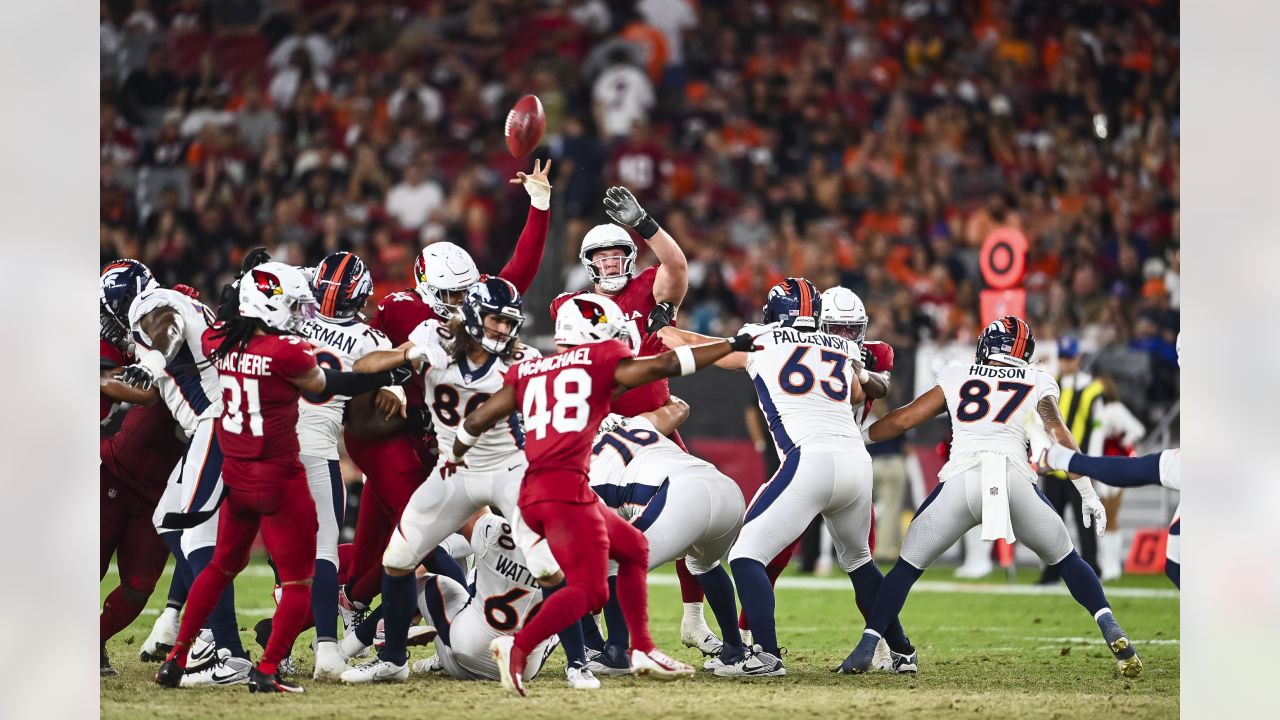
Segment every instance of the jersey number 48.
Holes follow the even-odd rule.
[[[544,439],[549,425],[558,433],[580,432],[586,428],[590,409],[588,402],[592,388],[591,376],[582,368],[568,368],[559,372],[551,383],[551,394],[548,398],[548,376],[542,375],[531,378],[525,387],[522,410],[526,432],[538,439]]]

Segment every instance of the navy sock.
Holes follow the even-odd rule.
[[[616,575],[608,578],[609,590],[609,599],[603,610],[608,635],[607,643],[621,647],[625,649],[629,647],[629,634],[617,595],[617,580]]]
[[[738,613],[733,582],[723,565],[718,564],[714,569],[696,577],[703,590],[706,599],[719,626],[722,640],[727,647],[739,647],[743,644],[737,620]]]
[[[454,580],[460,585],[466,587],[467,583],[466,572],[458,562],[442,548],[438,547],[428,554],[423,564],[431,573],[445,576]]]
[[[855,591],[855,601],[864,619],[869,618],[884,579],[877,565],[871,560],[848,574]],[[898,653],[909,653],[914,650],[906,636],[896,614],[883,634],[883,636],[890,648]]]
[[[214,636],[217,647],[228,649],[233,657],[248,658],[240,639],[234,601],[234,583],[229,583],[219,598],[206,622]],[[193,578],[198,576],[211,561],[214,548],[210,546],[192,551],[187,558]]]
[[[742,606],[751,627],[754,643],[760,645],[764,651],[777,656],[779,652],[774,616],[775,600],[773,590],[768,578],[764,564],[752,559],[740,558],[732,561],[733,579],[737,587]]]
[[[924,572],[899,558],[888,575],[883,578],[871,610],[868,614],[867,627],[884,636],[888,633],[888,629],[896,620],[913,585]]]
[[[583,634],[585,647],[598,652],[604,652],[605,641],[595,620],[593,615],[589,613],[582,618],[579,624]]]
[[[384,617],[383,606],[379,605],[377,608],[373,609],[359,625],[353,630],[356,636],[365,646],[369,646],[373,645],[376,634],[378,622]]]
[[[1170,560],[1166,560],[1165,567],[1165,574],[1173,583],[1176,587],[1180,589],[1180,564]]]
[[[586,659],[583,630],[580,623],[572,623],[558,634],[562,648],[565,654],[568,665],[586,666]],[[563,581],[552,587],[543,587],[542,592],[544,601],[557,591],[565,587],[567,582]]]
[[[1077,551],[1072,550],[1064,559],[1049,567],[1057,569],[1074,599],[1093,615],[1104,608],[1109,606],[1099,579],[1093,568],[1086,563]]]
[[[317,560],[315,564],[315,574],[313,580],[311,596],[311,607],[314,618],[317,640],[337,640],[338,592],[338,571],[336,565],[328,560]]]
[[[175,565],[168,594],[166,606],[179,610],[184,606],[193,577],[188,563],[181,550],[180,543],[181,531],[170,531],[159,534],[175,559]]]
[[[378,655],[379,659],[403,666],[407,661],[407,637],[408,629],[417,610],[416,595],[416,576],[412,573],[400,576],[393,576],[384,571],[382,581],[382,607],[384,611],[384,629],[385,645]]]

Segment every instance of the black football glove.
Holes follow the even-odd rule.
[[[876,359],[875,355],[871,353],[864,347],[861,350],[861,355],[864,368],[869,372],[874,372],[876,368]]]
[[[242,262],[241,270],[235,275],[233,282],[224,285],[220,293],[219,302],[216,318],[221,321],[227,321],[239,317],[239,281],[251,269],[271,260],[270,255],[264,247],[255,247],[247,253]]]
[[[763,348],[757,344],[755,342],[756,337],[748,333],[742,333],[729,340],[732,351],[752,352]]]
[[[677,308],[671,302],[659,302],[648,315],[648,321],[646,328],[646,333],[653,333],[672,324],[677,312]]]
[[[411,367],[407,365],[402,365],[393,368],[389,371],[390,381],[388,384],[392,385],[401,386],[407,384],[413,378],[414,373]]]
[[[631,227],[646,239],[651,238],[659,229],[658,223],[645,211],[631,192],[626,187],[616,186],[608,189],[603,203],[609,217],[616,223]]]
[[[135,364],[126,367],[116,379],[128,385],[145,391],[151,389],[155,382],[155,379],[150,370],[140,364]]]
[[[406,424],[409,429],[419,434],[426,434],[431,433],[434,429],[432,416],[428,407],[424,405],[407,409],[406,414]]]
[[[247,271],[272,260],[265,247],[255,247],[247,253],[243,260],[240,272],[237,277],[238,279],[249,272]]]

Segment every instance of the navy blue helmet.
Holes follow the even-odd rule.
[[[510,350],[518,338],[519,331],[524,321],[522,297],[513,284],[501,277],[484,275],[468,289],[461,308],[464,327],[467,333],[487,350],[499,356]],[[506,333],[499,333],[497,337],[491,338],[486,333],[484,318],[490,315],[496,315],[511,321],[512,325]]]
[[[1035,348],[1035,340],[1029,325],[1018,317],[1007,316],[991,322],[981,333],[977,343],[976,359],[979,364],[988,364],[992,361],[1002,362],[1013,365],[1028,365]]]
[[[765,323],[780,322],[782,326],[808,330],[816,330],[821,307],[821,297],[814,284],[803,278],[791,277],[770,288],[763,310]]]
[[[100,337],[117,346],[124,346],[127,342],[129,331],[128,311],[135,298],[144,290],[155,285],[155,281],[149,268],[141,262],[131,259],[119,259],[103,265],[100,272]]]
[[[317,266],[311,289],[318,305],[317,313],[321,316],[333,319],[353,318],[364,306],[373,289],[371,275],[363,262],[357,255],[347,252],[338,252],[329,255]]]

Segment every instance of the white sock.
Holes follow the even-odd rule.
[[[695,620],[701,623],[705,624],[704,609],[703,603],[699,602],[697,603],[683,603],[683,616],[685,620]]]

